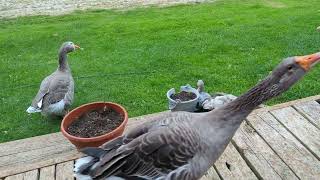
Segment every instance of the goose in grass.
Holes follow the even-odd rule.
[[[126,134],[107,143],[98,148],[85,148],[81,151],[89,156],[77,160],[74,168],[75,176],[79,179],[146,179],[169,180],[192,180],[201,178],[220,156],[244,119],[259,105],[263,102],[281,94],[287,90],[307,73],[316,63],[320,61],[320,52],[312,55],[290,57],[283,60],[273,71],[267,78],[261,81],[251,89],[236,99],[224,105],[209,112],[203,113],[175,112],[159,117],[150,119],[145,123],[130,131]]]
[[[80,47],[72,42],[64,42],[59,50],[59,65],[57,70],[50,75],[45,78],[41,83],[40,88],[37,94],[33,100],[31,106],[25,111],[29,113],[34,113],[41,112],[45,116],[53,117],[58,116],[64,116],[68,109],[72,103],[74,95],[74,81],[71,72],[70,68],[67,61],[67,54],[74,51]]]

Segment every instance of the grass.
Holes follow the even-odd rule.
[[[52,17],[47,16],[25,17],[8,20],[0,20],[0,120],[0,142],[4,142],[59,131],[60,121],[53,121],[43,118],[39,114],[27,115],[26,110],[37,91],[41,80],[57,68],[57,50],[62,42],[71,40],[83,47],[84,51],[75,52],[69,55],[69,59],[76,85],[74,107],[93,101],[112,101],[122,104],[128,111],[130,117],[167,110],[167,103],[165,95],[167,90],[172,87],[176,88],[187,83],[194,85],[198,79],[204,79],[207,92],[221,91],[239,95],[254,85],[259,80],[265,77],[282,58],[294,55],[301,55],[319,51],[320,33],[315,30],[319,24],[320,14],[317,0],[296,1],[292,0],[273,1],[261,0],[221,0],[216,2],[193,5],[186,5],[162,8],[153,7],[122,11],[101,10],[95,11],[78,12],[68,15]],[[289,91],[267,104],[273,104],[319,94],[319,86],[320,68],[316,68]]]

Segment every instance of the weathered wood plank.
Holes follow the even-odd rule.
[[[304,179],[318,179],[320,176],[320,164],[317,158],[310,153],[299,141],[278,122],[269,112],[265,112],[257,115],[251,115],[247,118],[249,123],[257,132],[271,147],[276,153],[294,172],[299,178]]]
[[[233,138],[233,142],[240,153],[247,161],[250,167],[254,168],[256,173],[257,174],[264,179],[270,179],[274,180],[279,179],[299,179],[295,175],[290,169],[279,157],[268,145],[256,132],[246,121],[243,122]]]
[[[44,167],[40,169],[40,175],[39,180],[55,180],[55,165],[51,165],[53,166]]]
[[[65,141],[66,139],[58,133],[51,133],[53,134],[44,135],[30,138],[13,141],[0,144],[0,157],[6,156],[9,155],[14,154],[31,151],[32,150],[39,149],[50,146],[55,146],[53,145],[58,144]]]
[[[23,180],[38,180],[39,176],[39,172],[37,168],[36,170],[26,172],[25,174],[24,172],[24,176]]]
[[[218,172],[224,180],[225,179],[247,179],[245,180],[257,179],[257,178],[250,168],[247,166],[246,162],[245,162],[232,144],[233,143],[229,143],[229,144],[222,155],[220,157],[215,164],[215,168],[216,167]]]
[[[23,180],[24,175],[22,174],[17,174],[15,175],[6,177],[5,180]]]
[[[200,179],[203,180],[221,180],[221,179],[217,173],[213,166],[207,171],[207,173]]]
[[[70,161],[62,163],[56,165],[56,180],[74,180],[73,173],[73,168],[74,164],[73,160],[71,161]]]
[[[0,178],[43,167],[48,166],[59,163],[64,162],[78,158],[82,156],[70,142],[59,132],[50,134],[26,139],[9,142],[0,144]],[[130,118],[127,126],[125,132],[139,125],[147,120],[163,116],[171,112],[167,111],[164,112],[148,115],[138,117],[134,118]]]
[[[11,166],[18,164],[20,162],[28,163],[32,163],[33,161],[37,161],[42,159],[44,158],[55,157],[55,155],[68,151],[72,150],[74,148],[70,145],[62,144],[60,144],[59,149],[55,149],[57,148],[57,145],[53,146],[50,146],[39,149],[32,150],[27,152],[15,154],[13,154],[6,156],[1,157],[0,162],[0,167]]]
[[[301,113],[314,125],[318,128],[320,129],[320,104],[318,102],[314,101],[306,101],[308,102],[304,102],[298,103],[292,106],[297,110],[297,111]]]
[[[62,143],[67,141],[65,137],[59,132],[60,133],[53,133],[45,135],[19,140],[4,143],[0,143],[0,157],[16,154],[30,151],[43,148],[46,148],[50,146],[54,146],[61,143],[63,144],[67,144],[68,143]],[[142,120],[149,118],[160,116],[168,112],[163,112],[161,113],[153,114],[134,118],[130,118],[127,127],[127,129],[139,124],[143,122],[135,122],[137,121]],[[69,145],[74,146],[69,143],[68,144]]]
[[[271,111],[271,110],[280,109],[284,107],[288,107],[298,103],[301,103],[305,102],[318,100],[320,99],[320,95],[314,95],[316,96],[312,96],[304,98],[291,101],[279,104],[258,109],[251,113],[252,114],[259,114],[260,112]]]
[[[0,179],[10,175],[28,171],[42,167],[64,162],[83,156],[62,136],[61,132],[52,134],[0,144]],[[263,133],[258,131],[260,135],[268,134],[267,138],[263,137],[272,148],[281,158],[299,177],[304,179],[320,177],[319,161],[316,161],[315,157],[298,141],[291,134],[287,132],[285,128],[273,130],[268,129],[274,127],[269,125],[270,122],[264,124],[267,130],[262,130],[264,125],[256,125],[255,129],[259,128]],[[320,98],[320,95],[285,103],[271,107],[263,108],[254,111],[253,114],[282,108],[288,106],[292,106],[308,117],[315,119],[318,117],[311,114],[315,112],[314,110],[306,111],[307,110],[301,111],[294,105],[297,103],[306,103]],[[126,131],[141,124],[148,119],[161,116],[170,112],[165,112],[134,118],[130,118]],[[263,159],[259,159],[260,155],[253,156],[255,152],[253,148],[253,153],[249,154],[244,153],[242,154],[251,167],[253,163],[255,157],[263,163]],[[281,171],[282,166],[268,160],[267,161],[274,170],[281,177],[285,175],[285,171]],[[262,176],[263,172],[258,171],[259,167],[253,167],[256,173]],[[27,158],[31,151],[34,154],[38,154],[39,157],[31,155],[31,158]],[[46,150],[51,152],[54,156],[47,155]],[[275,138],[281,139],[274,142],[270,142]],[[216,175],[218,174],[213,167],[212,171]],[[261,150],[265,145],[257,148]],[[271,158],[270,157],[263,154],[263,157]],[[290,152],[294,152],[292,156],[290,156]],[[66,149],[60,151],[61,147]],[[285,141],[289,138],[289,143]],[[277,137],[273,137],[275,133]],[[260,142],[258,139],[254,141]],[[233,172],[232,175],[237,173]],[[290,174],[289,177],[293,177]],[[221,175],[219,170],[219,175]]]
[[[320,131],[294,109],[291,107],[287,107],[279,109],[275,110],[269,112],[274,115],[278,121],[280,121],[290,132],[294,134],[294,136],[298,138],[301,142],[303,144],[319,159],[320,159]]]
[[[61,143],[54,146],[50,146],[45,148],[33,150],[32,151],[8,155],[10,156],[5,156],[0,158],[0,176],[6,176],[12,174],[23,172],[54,164],[66,161],[66,159],[73,159],[81,156],[81,154],[75,150],[73,146],[69,144],[65,143]]]

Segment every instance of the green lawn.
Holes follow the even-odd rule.
[[[128,111],[130,117],[166,110],[167,104],[165,95],[167,90],[172,87],[176,88],[187,83],[194,85],[198,79],[204,79],[207,92],[221,91],[239,95],[255,84],[260,79],[264,78],[282,58],[294,55],[301,55],[319,51],[320,33],[316,31],[320,17],[319,4],[318,0],[297,1],[293,0],[272,1],[266,0],[257,1],[251,0],[221,0],[214,3],[210,3],[162,8],[153,7],[124,11],[116,11],[104,10],[84,12],[78,12],[68,15],[53,17],[44,16],[26,17],[9,20],[0,20],[0,88],[0,142],[24,138],[59,131],[60,120],[53,121],[43,118],[38,114],[28,115],[25,111],[36,93],[42,79],[57,68],[57,50],[62,42],[70,40],[80,45],[84,50],[70,54],[69,59],[76,85],[75,100],[73,107],[92,101],[112,101],[122,104]],[[267,103],[272,104],[319,94],[319,88],[320,67],[317,67],[292,89],[278,98]]]

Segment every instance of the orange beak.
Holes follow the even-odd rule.
[[[318,62],[320,61],[320,52],[317,53],[309,55],[301,56],[297,56],[296,58],[296,61],[303,69],[307,71]]]
[[[80,46],[76,45],[73,46],[77,49],[80,49]]]

